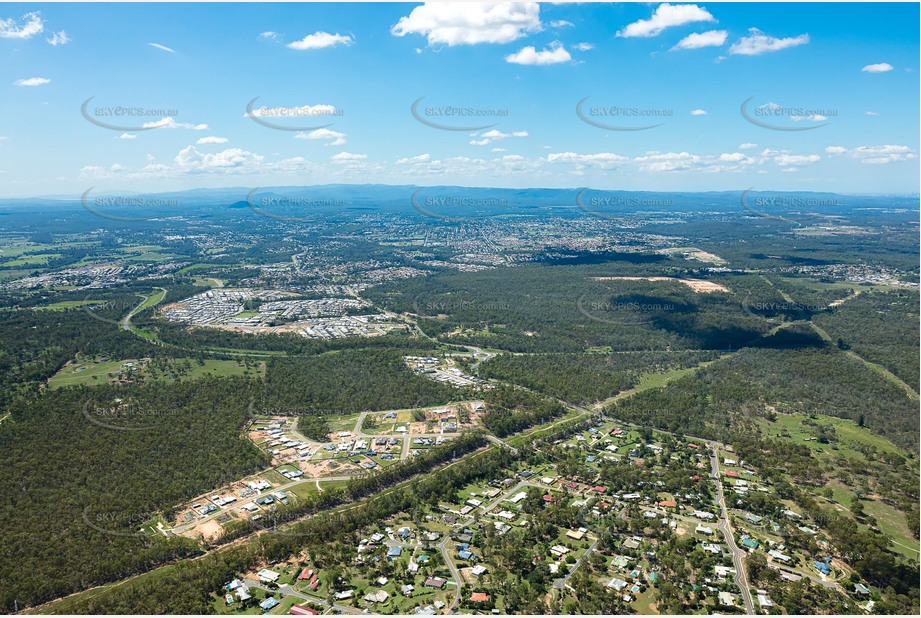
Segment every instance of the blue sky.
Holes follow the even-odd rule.
[[[478,4],[430,3],[426,4],[178,4],[144,5],[0,4],[0,103],[7,121],[0,125],[0,197],[78,194],[88,188],[143,191],[205,187],[363,183],[573,187],[644,190],[803,190],[883,194],[919,191],[918,4],[628,4],[544,3]],[[247,103],[257,97],[255,118],[302,131],[267,128],[246,114]],[[465,116],[436,115],[447,107],[468,110]],[[111,115],[118,108],[142,109],[141,115]],[[463,128],[491,126],[476,130],[442,130],[429,124]]]

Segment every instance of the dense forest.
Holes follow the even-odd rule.
[[[379,286],[368,291],[367,296],[386,309],[414,314],[422,331],[446,342],[494,347],[512,352],[576,352],[607,346],[617,350],[737,349],[763,334],[771,326],[762,317],[745,310],[744,302],[753,287],[765,288],[774,300],[783,300],[778,293],[754,276],[712,278],[718,285],[728,283],[729,292],[698,293],[678,281],[600,280],[596,277],[684,276],[690,268],[678,259],[656,266],[623,261],[574,266],[524,266],[471,273],[452,273]]]
[[[264,388],[255,405],[255,409],[273,409],[281,413],[287,408],[298,414],[314,411],[321,415],[347,414],[365,410],[386,410],[442,404],[463,397],[463,391],[418,375],[409,368],[403,359],[404,354],[432,352],[419,350],[407,351],[371,348],[336,351],[306,358],[279,358],[268,361]]]
[[[1,553],[0,580],[7,582],[0,591],[0,607],[9,611],[15,602],[25,606],[148,569],[168,559],[195,552],[190,541],[135,534],[139,526],[149,524],[162,509],[267,466],[265,456],[240,433],[253,384],[243,379],[211,379],[129,388],[110,386],[64,388],[10,406],[12,416],[4,421],[0,439],[0,464],[8,472],[0,477],[0,493],[6,497],[0,516]]]
[[[901,291],[864,293],[832,312],[816,317],[816,323],[844,348],[852,350],[866,360],[880,364],[913,388],[915,392],[919,392],[919,364],[918,343],[921,339],[919,331],[919,295],[917,291]]]
[[[916,402],[908,398],[900,388],[884,380],[861,362],[832,347],[791,349],[746,349],[728,359],[699,370],[693,375],[676,380],[664,388],[646,391],[614,405],[610,412],[616,417],[673,431],[711,438],[723,438],[748,417],[762,417],[775,413],[821,414],[852,420],[889,439],[898,446],[917,452],[919,423]]]
[[[677,351],[673,352],[634,352],[586,354],[563,354],[523,355],[501,354],[478,367],[477,372],[482,377],[493,378],[521,385],[551,396],[581,405],[606,399],[637,384],[645,372],[658,372],[688,367],[719,357],[719,353],[707,351],[701,352]]]

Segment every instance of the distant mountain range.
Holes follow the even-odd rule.
[[[817,192],[747,191],[683,192],[616,191],[575,188],[568,189],[542,188],[524,189],[448,186],[421,187],[412,185],[354,184],[332,184],[313,186],[290,186],[207,188],[145,194],[91,191],[84,196],[0,199],[0,211],[14,212],[23,208],[39,211],[79,208],[85,204],[100,211],[165,216],[188,215],[200,216],[217,215],[223,210],[251,208],[261,213],[282,218],[339,212],[367,212],[382,211],[410,214],[414,211],[434,217],[480,217],[563,214],[613,215],[640,212],[738,212],[743,208],[758,212],[817,212],[829,214],[857,209],[887,208],[918,209],[918,196],[864,196]],[[120,198],[124,203],[107,198]]]

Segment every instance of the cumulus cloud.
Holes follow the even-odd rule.
[[[481,133],[475,133],[471,135],[474,137],[478,137],[481,139],[476,139],[469,142],[471,145],[482,146],[512,137],[528,137],[528,131],[519,131],[508,133],[504,133],[494,129]]]
[[[200,145],[211,144],[226,144],[229,140],[228,138],[213,136],[206,136],[208,137],[203,137],[197,140],[196,144]]]
[[[724,30],[711,30],[700,33],[693,33],[686,36],[670,49],[673,51],[695,49],[720,46],[724,44],[728,36],[728,31]]]
[[[588,51],[594,49],[595,45],[591,43],[587,42],[581,42],[573,45],[573,49],[580,51]]]
[[[39,12],[31,12],[24,15],[18,21],[12,18],[0,19],[0,38],[11,39],[28,39],[43,32],[44,28],[44,23]]]
[[[808,165],[819,161],[822,158],[818,155],[803,155],[781,154],[774,157],[774,162],[784,167]]]
[[[878,63],[874,64],[870,64],[865,66],[861,69],[862,72],[875,73],[882,73],[892,71],[894,67],[888,63]]]
[[[739,145],[739,149],[741,150],[752,149],[757,147],[758,145],[754,143],[747,142]]]
[[[80,175],[81,179],[103,179],[114,178],[135,180],[142,179],[178,177],[192,175],[306,174],[315,171],[316,165],[301,157],[288,158],[269,162],[263,155],[238,148],[232,148],[213,153],[202,153],[193,144],[182,149],[171,161],[160,162],[150,154],[147,158],[147,164],[140,168],[132,169],[118,163],[108,166],[88,165],[81,169]]]
[[[300,40],[287,44],[288,48],[300,51],[307,50],[321,49],[341,45],[349,46],[354,42],[354,38],[350,35],[332,34],[327,32],[319,31],[313,34],[307,35]]]
[[[793,37],[779,38],[764,34],[756,28],[749,28],[750,35],[742,38],[730,46],[729,53],[735,55],[741,55],[752,56],[772,52],[807,44],[810,40],[809,34],[803,34]]]
[[[565,20],[555,20],[550,22],[549,23],[550,27],[557,28],[575,26],[572,22]]]
[[[46,38],[46,40],[50,45],[55,46],[64,45],[70,42],[71,40],[64,30],[58,31],[60,32],[53,33],[51,38]]]
[[[346,134],[341,132],[334,131],[326,128],[322,128],[306,132],[298,132],[294,137],[298,139],[319,140],[330,140],[325,144],[328,146],[340,146],[346,144]]]
[[[697,109],[691,110],[690,114],[694,116],[703,116],[708,114],[705,110],[701,109]]]
[[[34,87],[48,84],[52,81],[48,78],[40,77],[33,77],[31,78],[26,78],[17,80],[12,84],[16,86],[30,87]]]
[[[431,161],[431,155],[428,153],[424,153],[419,155],[411,157],[404,157],[397,160],[396,163],[399,165],[404,165],[416,163],[422,163]]]
[[[180,122],[176,122],[172,117],[165,117],[157,121],[147,122],[142,124],[142,128],[156,128],[179,129],[202,130],[209,129],[207,124],[196,124]]]
[[[917,155],[910,147],[901,145],[883,145],[881,146],[861,146],[854,148],[847,148],[839,146],[829,146],[824,150],[827,154],[855,159],[865,164],[885,164],[916,159]]]
[[[137,138],[137,134],[125,133],[124,133],[119,136],[115,139],[124,140],[132,140]]]
[[[828,120],[827,116],[820,114],[811,114],[807,115],[790,115],[790,119],[795,122],[809,121],[814,122],[822,122]]]
[[[278,40],[280,36],[279,34],[273,31],[266,31],[259,34],[259,38],[262,39],[274,40]]]
[[[577,171],[590,167],[608,170],[618,167],[630,158],[615,153],[605,152],[590,154],[583,154],[572,152],[564,152],[560,153],[548,153],[546,160],[550,163],[560,163],[575,164]]]
[[[536,65],[538,66],[563,63],[571,61],[571,55],[558,41],[551,44],[550,48],[539,51],[533,46],[527,46],[515,53],[510,54],[505,57],[506,61],[513,64],[526,65]]]
[[[705,9],[694,4],[685,4],[673,5],[664,3],[659,5],[651,17],[645,20],[639,20],[626,26],[615,34],[619,37],[655,37],[667,28],[698,22],[715,22],[715,18]]]
[[[346,152],[341,152],[331,157],[331,160],[336,163],[347,163],[352,162],[363,161],[367,159],[367,154],[358,154]]]
[[[256,172],[264,160],[264,156],[238,148],[231,148],[215,153],[202,153],[193,146],[188,146],[180,151],[174,159],[175,164],[179,170],[192,173],[206,173],[210,172],[225,173],[232,171],[237,172]]]
[[[393,35],[402,37],[411,34],[425,35],[429,46],[444,44],[450,46],[490,43],[510,43],[527,35],[541,30],[540,9],[538,2],[491,3],[436,2],[429,2],[414,8],[408,16],[401,17],[391,29]]]

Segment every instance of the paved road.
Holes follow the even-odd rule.
[[[492,442],[511,451],[513,455],[517,456],[519,452],[517,448],[511,446],[496,436],[492,434],[485,434],[485,438],[491,442]]]
[[[601,536],[599,536],[592,544],[585,553],[581,556],[564,577],[554,580],[553,584],[556,588],[561,589],[565,588],[570,578],[583,563],[586,559],[586,558],[592,554],[601,540]]]
[[[717,457],[717,444],[713,442],[707,442],[710,452],[711,467],[713,476],[715,480],[717,502],[720,508],[718,527],[723,533],[726,543],[732,551],[734,566],[736,570],[734,581],[739,588],[748,614],[754,614],[755,611],[747,579],[747,575],[744,566],[742,550],[736,545],[733,531],[723,492],[722,482],[719,476],[719,467]]]
[[[246,585],[251,588],[255,588],[263,590],[271,596],[277,594],[284,597],[289,596],[293,596],[302,600],[312,602],[326,607],[332,609],[351,614],[365,614],[362,610],[347,606],[335,604],[331,605],[324,599],[320,597],[305,594],[296,590],[291,585],[285,585],[279,586],[278,590],[272,590],[263,586],[253,580],[247,580]]]
[[[127,331],[131,331],[131,320],[135,314],[137,314],[148,300],[150,296],[142,296],[143,300],[123,318],[121,325],[123,330]],[[167,291],[161,287],[155,287],[154,290],[161,290],[164,294],[164,298]]]
[[[438,545],[445,563],[449,568],[456,583],[454,600],[451,604],[446,605],[445,612],[447,614],[453,613],[457,610],[461,596],[461,590],[463,582],[461,575],[448,551],[447,546],[451,539],[449,535],[445,535],[441,542]]]

